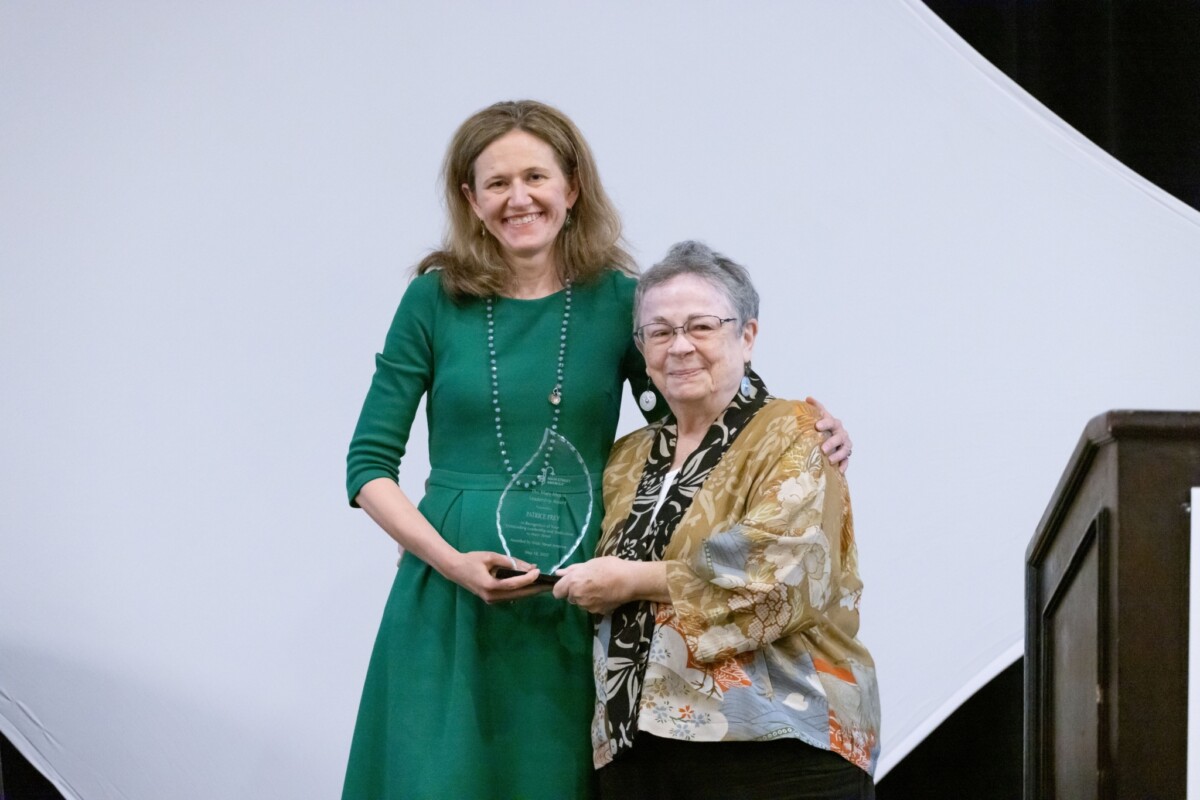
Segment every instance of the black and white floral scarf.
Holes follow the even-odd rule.
[[[627,560],[659,561],[678,524],[707,477],[742,430],[769,398],[765,385],[757,375],[750,371],[751,388],[749,397],[740,392],[709,428],[696,450],[686,459],[659,512],[654,513],[664,480],[673,463],[677,440],[677,422],[672,414],[666,418],[655,435],[630,513],[617,536],[604,546],[599,555],[613,555]],[[618,608],[612,613],[605,682],[608,734],[613,757],[619,755],[631,746],[637,730],[637,713],[654,627],[653,603],[635,600]]]

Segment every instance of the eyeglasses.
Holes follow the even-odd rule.
[[[734,321],[738,318],[721,318],[715,315],[702,315],[689,318],[683,325],[675,326],[660,322],[649,323],[636,329],[634,335],[636,339],[644,345],[651,347],[666,347],[673,339],[676,331],[681,331],[691,342],[701,342],[715,337],[725,323]]]

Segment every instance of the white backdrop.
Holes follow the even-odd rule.
[[[1200,216],[1115,163],[996,72],[916,2],[664,2],[546,3],[198,2],[9,2],[0,5],[0,509],[0,728],[73,799],[326,798],[337,796],[368,653],[394,568],[395,547],[343,498],[344,451],[408,268],[438,241],[442,223],[435,173],[452,130],[466,115],[497,99],[536,97],[564,108],[588,135],[638,258],[648,266],[679,238],[699,238],[750,266],[764,299],[756,365],[777,395],[815,395],[846,420],[856,442],[851,478],[865,584],[862,637],[877,657],[884,708],[884,772],[961,701],[1021,653],[1024,549],[1086,420],[1108,408],[1198,408]],[[425,470],[419,429],[401,481],[418,495]],[[828,343],[834,360],[795,359],[814,338]]]

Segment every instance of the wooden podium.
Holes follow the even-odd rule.
[[[1025,800],[1181,800],[1186,797],[1188,630],[1191,488],[1200,485],[1200,412],[1110,411],[1089,421],[1028,548],[1026,558],[1025,743]]]

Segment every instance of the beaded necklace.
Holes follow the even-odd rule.
[[[508,474],[515,477],[515,472],[509,457],[507,445],[503,435],[496,348],[493,298],[489,296],[485,299],[487,323],[487,338],[492,394],[497,439],[504,466]],[[565,356],[572,297],[572,284],[568,280],[565,284],[564,305],[556,370],[556,382],[547,399],[552,407],[550,431],[557,434],[561,406]],[[542,466],[534,480],[516,482],[525,489],[545,483],[556,437],[547,437],[546,451]]]

